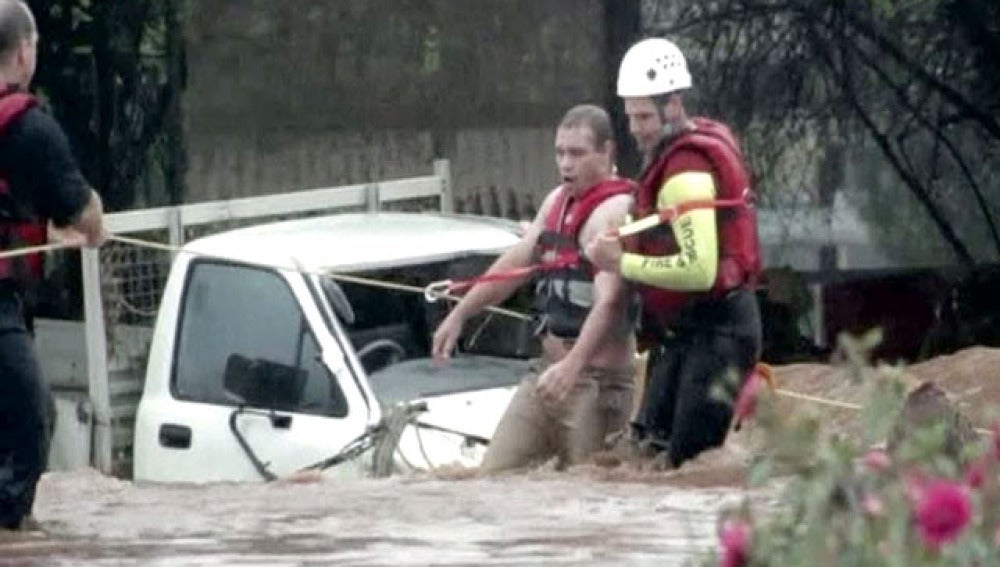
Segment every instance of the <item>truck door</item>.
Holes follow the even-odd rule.
[[[369,416],[368,404],[340,347],[329,332],[301,274],[208,260],[194,260],[189,268],[179,314],[169,389],[159,396],[144,396],[140,410],[135,457],[137,480],[184,481],[252,480],[285,475],[333,455],[364,432]]]

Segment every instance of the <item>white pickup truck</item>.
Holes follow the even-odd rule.
[[[196,482],[261,480],[285,476],[310,467],[347,475],[370,474],[380,451],[390,456],[393,471],[453,464],[476,465],[536,346],[528,322],[490,313],[468,323],[461,353],[446,365],[437,366],[428,358],[432,332],[447,308],[447,302],[430,303],[411,289],[387,289],[338,277],[349,275],[420,288],[438,279],[473,276],[518,239],[515,223],[477,217],[419,213],[351,213],[266,224],[214,235],[187,243],[173,261],[155,325],[134,435],[134,479],[143,481]],[[408,408],[404,426],[393,432],[386,418],[398,407]],[[389,437],[390,446],[363,450]]]

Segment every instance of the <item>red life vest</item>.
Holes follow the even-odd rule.
[[[591,187],[578,199],[574,199],[564,187],[559,187],[544,222],[544,229],[538,240],[535,255],[544,262],[557,262],[566,263],[564,267],[543,272],[536,291],[537,308],[544,314],[549,332],[556,336],[568,338],[576,338],[593,302],[593,280],[596,270],[580,253],[579,232],[592,213],[601,203],[614,196],[633,193],[637,187],[632,181],[619,178],[610,178]]]
[[[761,266],[755,211],[752,205],[752,191],[750,177],[737,141],[726,125],[704,118],[694,118],[695,129],[678,135],[649,167],[643,172],[633,211],[633,218],[642,218],[657,212],[657,196],[671,161],[679,152],[697,152],[711,162],[717,200],[744,199],[748,203],[744,206],[718,208],[716,212],[719,254],[716,278],[710,291],[704,292],[685,292],[644,285],[639,286],[645,312],[661,323],[667,323],[687,304],[699,299],[719,297],[736,288],[755,285]],[[662,225],[638,234],[624,242],[626,250],[647,256],[664,256],[678,253],[679,249],[669,226]]]
[[[543,232],[539,240],[539,249],[542,254],[551,250],[558,258],[579,253],[578,239],[580,230],[596,208],[606,200],[617,195],[632,194],[638,187],[630,180],[614,177],[601,182],[588,189],[582,198],[571,201],[571,195],[563,186],[559,188],[545,219]]]
[[[44,244],[47,238],[47,220],[34,217],[24,212],[25,207],[17,207],[4,174],[0,171],[0,249],[5,250]],[[23,281],[40,278],[43,273],[43,254],[37,253],[13,258],[0,258],[0,279],[15,279]],[[28,93],[9,91],[0,96],[0,137],[6,133],[7,128],[37,104],[36,99]]]

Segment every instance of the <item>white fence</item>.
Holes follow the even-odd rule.
[[[106,473],[127,476],[131,468],[132,437],[137,406],[143,388],[146,357],[161,293],[167,277],[172,256],[170,252],[112,242],[98,250],[82,250],[82,261],[86,346],[87,386],[93,414],[92,466]],[[448,212],[453,212],[453,202],[450,165],[447,160],[435,160],[432,175],[427,176],[240,199],[131,211],[107,215],[106,222],[109,231],[119,235],[141,235],[145,238],[178,247],[191,237],[272,219],[296,217],[335,212],[407,208],[406,204]]]
[[[162,290],[169,272],[173,253],[111,241],[99,250],[82,250],[82,268],[84,289],[85,333],[81,338],[78,324],[48,321],[44,324],[49,335],[45,352],[60,353],[53,359],[42,361],[47,370],[74,376],[69,382],[77,392],[86,388],[93,430],[91,464],[103,472],[126,476],[131,467],[132,436],[137,406],[143,389],[146,358]],[[108,230],[121,235],[131,235],[177,247],[193,237],[269,220],[334,212],[407,208],[431,208],[451,213],[455,207],[449,161],[439,159],[433,163],[433,175],[280,194],[125,212],[107,215]],[[864,244],[855,231],[841,235],[837,218],[820,223],[812,217],[779,230],[775,211],[761,210],[761,240],[773,261],[809,271],[808,261],[796,262],[796,258],[814,259],[819,245]],[[780,242],[785,248],[773,248]]]

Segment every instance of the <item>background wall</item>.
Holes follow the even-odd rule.
[[[603,103],[606,85],[602,2],[595,0],[337,0],[302,0],[295,2],[204,0],[190,6],[187,22],[188,80],[184,103],[189,166],[187,173],[187,202],[428,174],[434,157],[451,158],[457,208],[464,210],[495,206],[479,212],[527,215],[557,180],[551,150],[555,125],[567,107],[582,102]]]

